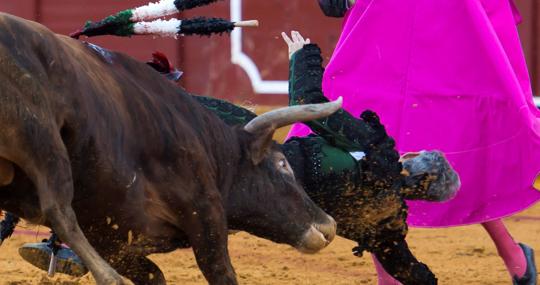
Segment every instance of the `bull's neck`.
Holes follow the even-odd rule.
[[[241,143],[237,132],[234,127],[231,127],[227,125],[220,120],[219,119],[216,126],[209,135],[208,139],[204,140],[205,147],[210,155],[213,164],[215,168],[216,182],[221,195],[225,198],[228,194],[235,178],[238,176],[239,166],[242,156]]]

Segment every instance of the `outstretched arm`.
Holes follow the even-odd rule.
[[[350,152],[357,151],[364,151],[371,162],[370,166],[375,175],[388,178],[398,176],[401,171],[401,165],[398,161],[400,156],[395,149],[395,142],[386,132],[377,115],[370,111],[364,111],[358,119],[342,109],[326,118],[306,122],[311,130],[325,139],[332,145]],[[318,46],[310,43],[297,32],[292,32],[290,39],[285,33],[281,34],[289,47],[290,59],[289,92],[289,105],[329,102],[322,92],[322,79],[323,73],[321,52]]]
[[[322,91],[322,79],[324,71],[322,64],[322,60],[320,48],[315,44],[310,44],[309,39],[305,40],[298,32],[293,31],[290,39],[284,32],[282,35],[289,48],[290,59],[289,72],[289,105],[300,105],[304,104],[328,102]],[[361,119],[355,118],[349,113],[342,109],[329,117],[306,123],[313,131],[324,138],[333,145],[350,151],[366,151],[370,145],[378,144],[387,137],[384,127],[380,124],[377,116],[372,112],[364,112]]]

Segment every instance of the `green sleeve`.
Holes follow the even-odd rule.
[[[202,105],[213,112],[215,114],[227,124],[232,126],[237,125],[241,125],[246,124],[258,115],[244,108],[238,106],[227,101],[209,97],[202,96],[192,95],[194,99],[198,101]]]
[[[309,126],[312,131],[327,140],[330,144],[348,151],[365,151],[368,146],[382,140],[386,134],[383,126],[379,124],[378,119],[374,113],[368,111],[362,114],[362,119],[356,118],[342,109],[337,112],[325,118],[304,123]],[[322,79],[323,73],[321,52],[318,46],[314,44],[308,44],[302,49],[293,54],[290,62],[289,71],[289,105],[297,105],[328,102],[322,91]],[[384,132],[380,131],[381,126]]]

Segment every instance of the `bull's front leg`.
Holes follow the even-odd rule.
[[[186,231],[194,252],[197,263],[210,285],[237,285],[237,280],[230,259],[227,246],[228,240],[228,232],[226,216],[219,193],[215,192],[199,196],[192,211],[185,213],[188,223],[186,226]]]
[[[427,266],[416,259],[410,250],[405,240],[401,240],[396,242],[388,242],[377,247],[377,249],[372,252],[385,270],[387,272],[404,285],[432,285],[437,284],[437,279]]]
[[[20,166],[33,182],[40,200],[40,209],[45,219],[62,240],[67,243],[82,260],[92,273],[98,284],[124,284],[123,279],[117,272],[102,259],[88,241],[80,228],[74,211],[71,206],[74,190],[69,156],[60,136],[44,130],[39,134],[43,136],[38,140],[29,137],[23,133],[14,134],[9,138],[1,140],[5,145],[0,145],[0,150],[5,149],[11,150],[8,156],[13,156],[12,160],[15,164]]]

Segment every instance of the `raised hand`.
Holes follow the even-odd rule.
[[[297,51],[303,48],[304,46],[305,45],[310,44],[310,39],[304,39],[302,35],[298,32],[296,31],[292,31],[291,34],[291,38],[284,32],[282,32],[282,36],[285,42],[287,43],[289,51],[289,59],[291,59],[292,55]]]

